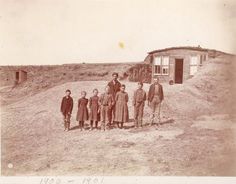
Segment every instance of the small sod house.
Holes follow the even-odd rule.
[[[19,70],[15,72],[15,80],[16,84],[22,83],[23,82],[27,80],[27,72],[23,70]]]
[[[150,64],[152,69],[152,80],[154,76],[159,76],[160,81],[162,82],[177,83],[181,83],[195,75],[195,74],[203,64],[208,58],[208,50],[200,47],[171,47],[173,48],[168,48],[159,50],[155,50],[151,52],[149,52],[147,57],[145,59],[145,63]]]

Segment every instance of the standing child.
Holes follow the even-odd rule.
[[[142,127],[143,112],[146,98],[146,92],[141,88],[143,88],[143,84],[142,82],[138,82],[138,88],[134,93],[133,99],[134,113],[135,124],[135,128]]]
[[[117,92],[115,99],[115,116],[114,121],[117,122],[118,126],[118,128],[123,128],[123,124],[126,122],[128,122],[129,117],[128,112],[128,108],[127,104],[128,100],[128,95],[125,91],[125,86],[126,85],[122,84],[119,92]]]
[[[64,129],[65,127],[64,131],[69,131],[70,127],[70,120],[73,107],[73,100],[71,96],[70,97],[71,93],[71,92],[68,88],[66,91],[66,94],[63,98],[61,104],[61,112],[63,116],[64,124]]]
[[[93,130],[93,122],[95,122],[95,127],[97,130],[98,122],[99,120],[100,122],[100,115],[99,110],[100,110],[99,106],[99,102],[98,91],[99,90],[95,89],[93,91],[93,95],[94,96],[90,97],[89,101],[90,115],[90,130]]]
[[[110,111],[112,107],[113,102],[113,98],[111,94],[109,93],[110,89],[109,86],[106,86],[105,91],[105,93],[101,94],[100,98],[99,99],[99,103],[101,107],[101,119],[102,123],[101,126],[101,130],[104,130],[104,132],[107,127],[108,127],[110,118]]]
[[[84,91],[81,92],[81,97],[78,101],[78,108],[76,120],[79,122],[79,126],[81,131],[84,130],[84,121],[88,120],[88,108],[87,110],[88,99],[86,97],[86,92]]]

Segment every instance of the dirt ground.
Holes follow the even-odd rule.
[[[230,69],[235,66],[232,57],[222,56],[211,61],[199,71],[197,75],[182,85],[171,85],[163,84],[165,96],[162,106],[162,124],[159,128],[146,126],[142,129],[133,129],[133,109],[131,105],[131,98],[137,83],[125,82],[129,96],[130,122],[125,124],[125,130],[114,129],[105,132],[99,131],[88,131],[80,132],[77,128],[77,123],[75,119],[77,108],[77,100],[82,90],[86,90],[89,98],[92,93],[92,89],[96,87],[101,93],[107,81],[91,81],[71,82],[48,89],[35,95],[23,97],[16,102],[1,107],[1,158],[2,162],[1,167],[2,175],[129,175],[157,175],[232,176],[236,175],[235,157],[236,153],[236,127],[234,111],[233,89],[235,89],[232,78],[233,74]],[[71,131],[64,133],[60,108],[60,103],[66,88],[71,89],[73,98],[75,103],[72,118]],[[144,124],[149,124],[150,110],[146,105],[144,120]],[[144,90],[148,90],[149,85],[145,83]]]

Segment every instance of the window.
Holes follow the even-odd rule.
[[[167,66],[162,66],[162,74],[164,75],[168,75],[169,71],[169,67]]]
[[[203,55],[203,61],[206,61],[207,57],[206,55]]]
[[[165,56],[166,57],[162,57],[162,75],[168,75],[169,73],[169,57]]]
[[[193,75],[197,72],[198,68],[198,57],[196,56],[191,56],[190,65],[190,75]]]
[[[169,73],[169,57],[167,56],[163,56],[165,57],[157,56],[159,57],[155,57],[154,62],[154,74],[159,75],[168,75]]]
[[[202,64],[204,59],[204,55],[200,55],[200,67]]]
[[[166,56],[161,58],[164,59],[162,61],[162,65],[169,65],[169,58],[170,57]]]
[[[19,72],[16,72],[16,80],[19,80]]]
[[[154,74],[161,75],[161,57],[155,57],[154,60]]]
[[[198,57],[196,56],[191,56],[190,66],[191,65],[197,65],[198,63]]]
[[[155,57],[154,61],[154,65],[161,65],[161,57]]]
[[[161,74],[161,66],[159,65],[155,65],[154,69],[154,73],[157,74]]]

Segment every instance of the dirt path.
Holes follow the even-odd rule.
[[[72,130],[68,132],[63,132],[63,127],[59,110],[61,98],[64,94],[65,89],[70,88],[75,102],[81,90],[86,89],[90,95],[95,85],[102,92],[106,82],[102,81],[92,82],[88,81],[67,83],[26,98],[15,103],[1,108],[2,168],[1,166],[2,175],[201,175],[236,175],[234,162],[235,148],[235,138],[233,132],[236,132],[234,118],[230,113],[230,100],[224,100],[224,107],[222,111],[222,94],[228,93],[228,84],[216,85],[220,82],[227,80],[227,75],[219,72],[227,69],[230,65],[226,64],[223,58],[215,60],[219,63],[210,63],[206,68],[199,72],[199,76],[190,80],[186,84],[170,86],[164,84],[165,98],[162,111],[162,126],[158,128],[146,126],[142,129],[136,130],[132,128],[133,122],[127,123],[124,130],[114,129],[106,132],[94,131],[81,132],[76,128],[77,124],[75,120],[76,104],[72,116]],[[137,84],[126,82],[128,92],[130,97]],[[144,123],[149,124],[149,110],[146,106],[145,111]],[[130,99],[129,106],[131,119],[133,115]],[[144,85],[146,91],[149,85]],[[217,78],[214,72],[218,72]]]

